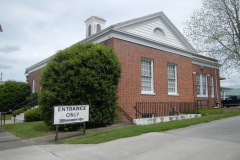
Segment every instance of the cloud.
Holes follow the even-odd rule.
[[[0,52],[7,53],[16,52],[14,51],[19,51],[20,49],[20,47],[18,46],[13,46],[5,45],[7,46],[0,47]]]
[[[12,69],[13,67],[12,66],[0,64],[0,69]]]

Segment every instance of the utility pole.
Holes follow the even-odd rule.
[[[2,75],[4,73],[1,73],[1,78],[0,76],[1,79],[0,79],[2,83]]]

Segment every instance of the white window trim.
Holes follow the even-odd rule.
[[[141,90],[141,94],[144,95],[155,95],[154,90],[154,79],[153,74],[154,76],[153,65],[153,60],[151,59],[146,58],[142,58],[141,61],[142,64],[142,60],[151,61],[151,91],[142,91],[142,89]],[[142,86],[140,87],[142,88]]]
[[[179,96],[178,91],[178,87],[177,83],[178,85],[177,72],[177,65],[173,63],[168,63],[168,65],[173,65],[175,66],[175,92],[169,92],[168,90],[168,95],[175,96]],[[168,66],[167,67],[167,74],[168,74]],[[168,79],[168,75],[167,75],[167,79]]]
[[[197,97],[206,97],[204,98],[208,97],[208,82],[207,84],[208,80],[207,82],[208,76],[206,75],[206,95],[203,95],[203,92],[202,83],[203,85],[202,80],[202,75],[204,75],[206,74],[202,74],[198,73],[200,76],[200,95],[197,95]],[[197,75],[196,74],[196,76],[197,76]],[[196,85],[197,87],[197,84]],[[196,87],[196,89],[197,89],[197,88]]]

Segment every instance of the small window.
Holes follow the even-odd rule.
[[[153,32],[153,34],[155,37],[164,38],[165,38],[165,35],[162,29],[158,28],[155,28]]]
[[[101,31],[101,25],[99,24],[97,24],[97,33]]]
[[[89,25],[88,28],[88,36],[91,36],[91,25]]]

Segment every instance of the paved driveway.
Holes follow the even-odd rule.
[[[16,159],[20,160],[25,159],[32,159],[36,160],[45,159],[52,159],[61,160],[59,159],[74,160],[80,159],[89,160],[121,160],[125,159],[136,160],[153,160],[157,159],[172,160],[178,159],[179,160],[238,160],[240,159],[240,116],[231,118],[207,123],[170,131],[157,133],[150,133],[135,137],[122,139],[96,145],[44,145],[25,147],[15,149],[0,151],[0,157],[4,159]]]

